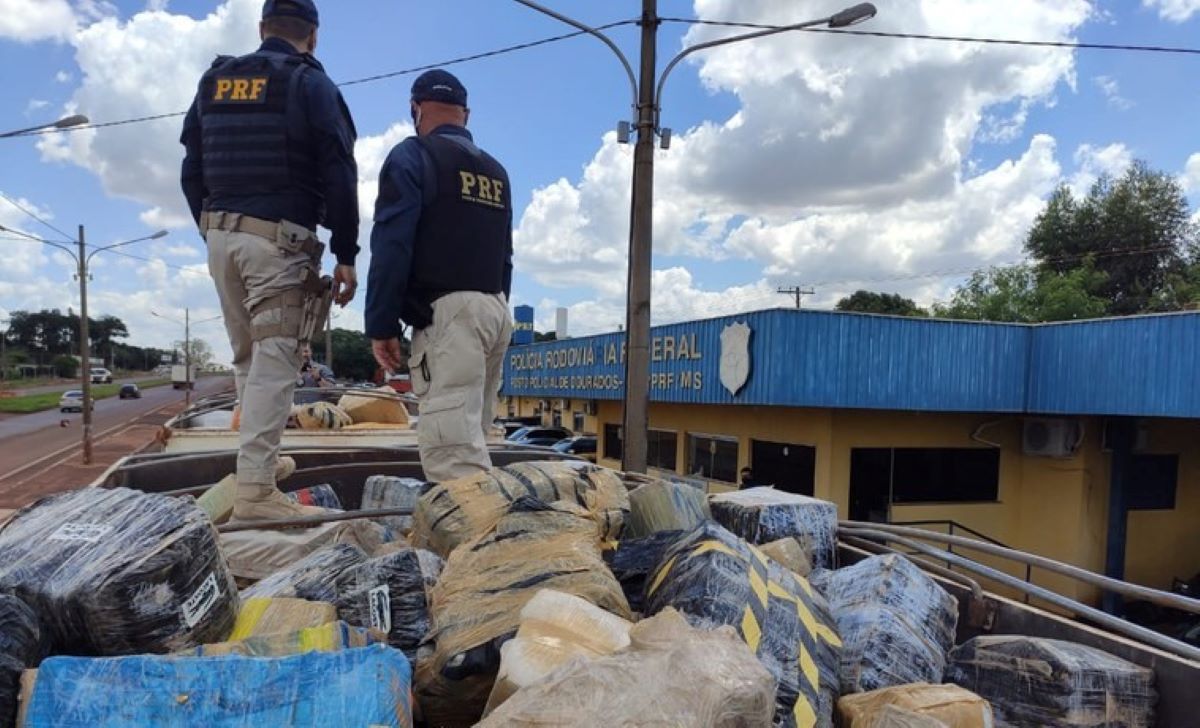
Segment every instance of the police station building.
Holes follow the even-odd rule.
[[[843,518],[915,523],[968,535],[973,532],[1010,546],[1163,589],[1200,571],[1200,312],[1038,325],[1001,324],[780,309],[657,327],[653,330],[648,452],[652,474],[688,481],[714,492],[738,487],[742,467],[751,467],[755,482],[836,502]],[[501,409],[598,436],[599,463],[619,468],[622,449],[623,334],[614,333],[539,344],[513,345],[506,359]],[[1034,580],[1090,601],[1091,590],[1039,574]]]

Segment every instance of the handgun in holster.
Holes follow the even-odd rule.
[[[304,301],[301,328],[299,339],[302,343],[311,341],[315,333],[322,328],[328,319],[333,298],[333,279],[329,276],[320,276],[316,272],[305,268],[301,281],[301,286],[304,293]]]

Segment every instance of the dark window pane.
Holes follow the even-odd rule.
[[[585,428],[585,418],[584,413],[578,412],[573,414],[573,429],[577,432],[582,432]]]
[[[1178,471],[1178,455],[1132,455],[1131,476],[1127,484],[1127,507],[1131,510],[1174,510]]]
[[[675,472],[677,466],[677,433],[658,430],[649,430],[648,435],[648,465],[654,467]]]
[[[604,448],[603,457],[613,459],[620,460],[623,456],[622,441],[621,432],[622,426],[614,423],[604,424]]]
[[[898,448],[893,450],[892,503],[947,502],[969,502],[994,501],[998,499],[999,472],[999,450],[975,448]]]
[[[720,439],[694,435],[689,438],[689,456],[688,473],[715,480],[732,483],[737,481],[738,444],[736,440]]]

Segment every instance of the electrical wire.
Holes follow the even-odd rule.
[[[0,199],[4,200],[42,225],[68,239],[73,241],[72,236],[53,225],[0,191]]]

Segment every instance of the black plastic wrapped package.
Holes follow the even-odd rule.
[[[443,560],[432,552],[411,548],[404,548],[395,552],[371,559],[346,570],[338,580],[339,595],[335,604],[340,618],[348,623],[375,629],[386,634],[390,645],[403,651],[411,659],[415,659],[417,650],[430,629],[429,591],[437,581],[443,566]]]
[[[242,592],[243,599],[256,598],[290,597],[320,602],[334,603],[338,595],[338,579],[349,569],[366,561],[367,557],[364,551],[355,545],[342,543],[324,547],[295,562],[290,566],[263,579]]]
[[[363,489],[362,510],[406,508],[413,512],[421,495],[433,485],[417,479],[380,475],[367,477]],[[389,516],[376,519],[380,523],[396,534],[406,534],[412,531],[413,515]]]
[[[957,600],[909,560],[897,553],[867,558],[852,566],[829,572],[818,587],[827,599],[843,643],[840,661],[841,692],[845,693],[862,692],[912,683],[942,683],[947,653],[954,645],[958,614]]]
[[[286,493],[287,497],[294,502],[304,505],[324,508],[334,510],[344,510],[340,500],[330,484],[321,484]]]
[[[705,627],[733,626],[777,682],[775,721],[777,726],[805,728],[832,726],[833,711],[838,692],[838,662],[841,643],[825,600],[807,581],[766,557],[760,551],[711,520],[690,531],[668,551],[646,585],[646,614],[656,614],[670,606],[684,614],[693,625]]]
[[[88,488],[51,496],[21,510],[0,532],[0,591],[13,591],[34,610],[55,654],[108,655],[173,652],[224,639],[232,629],[239,605],[235,583],[218,548],[216,531],[205,513],[190,499],[173,498],[125,489]]]
[[[35,614],[25,603],[14,595],[0,593],[0,728],[7,728],[15,724],[18,702],[20,674],[23,670],[34,665],[41,656],[40,632]]]
[[[789,537],[795,538],[811,558],[813,568],[834,568],[837,534],[837,508],[834,503],[778,490],[770,487],[756,487],[712,496],[709,505],[713,518],[735,534],[754,544],[763,544]]]
[[[1150,728],[1155,725],[1154,706],[1157,699],[1152,671],[1091,647],[1071,642],[1033,637],[993,635],[974,638],[951,651],[945,680],[972,691],[991,702],[998,725],[1033,726],[1052,728]]]
[[[643,603],[646,578],[662,561],[663,554],[681,538],[685,535],[686,531],[660,531],[648,537],[631,539],[627,538],[620,541],[615,549],[604,551],[604,560],[621,585],[632,611],[639,613],[643,611]]]

